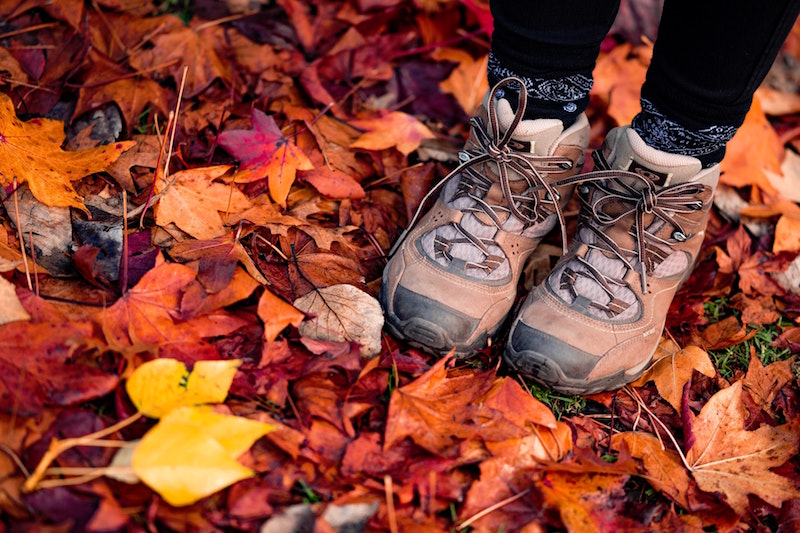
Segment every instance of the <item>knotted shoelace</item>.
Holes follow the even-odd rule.
[[[583,228],[590,229],[596,238],[595,243],[585,243],[589,248],[609,252],[621,261],[628,270],[639,270],[642,293],[647,294],[647,275],[656,269],[658,260],[668,257],[659,248],[664,247],[668,250],[677,243],[693,237],[673,214],[690,214],[703,209],[703,202],[698,198],[708,186],[695,183],[683,183],[660,188],[650,179],[637,173],[621,170],[612,170],[600,153],[595,151],[594,157],[597,170],[586,174],[566,178],[553,185],[558,186],[581,183],[578,187],[578,197],[581,204],[581,215],[587,223],[579,224],[579,231]],[[610,285],[627,286],[624,281],[604,272],[583,257],[575,256],[576,260],[586,267],[586,271],[576,271],[570,268],[565,269],[561,287],[568,288],[576,296],[574,284],[577,275],[584,276],[598,284],[611,300],[607,305],[592,302],[592,306],[613,316],[625,310],[630,304],[617,298]],[[631,232],[635,242],[635,250],[625,249],[606,234],[607,228],[632,217]],[[655,232],[668,223],[673,229],[670,239],[660,238]],[[601,193],[590,196],[587,183],[591,183]],[[650,223],[646,227],[646,218],[651,218]],[[612,213],[607,209],[613,206]]]
[[[555,187],[546,180],[547,173],[570,170],[575,162],[564,156],[541,156],[514,150],[509,144],[516,129],[523,117],[527,101],[527,95],[522,81],[517,78],[507,78],[496,85],[489,94],[488,128],[479,117],[472,117],[470,123],[479,147],[472,150],[463,150],[460,154],[461,163],[427,193],[420,204],[407,229],[391,249],[390,255],[394,254],[409,231],[413,227],[429,200],[455,175],[462,174],[461,181],[454,197],[467,196],[475,201],[475,206],[461,210],[468,212],[485,213],[498,228],[502,227],[500,212],[508,212],[529,226],[546,217],[542,210],[538,194],[544,188],[547,204],[551,202],[561,230],[563,247],[566,253],[566,225],[563,212],[559,202],[560,196]],[[479,249],[486,259],[483,264],[472,263],[468,265],[490,272],[502,262],[502,257],[491,254],[488,247],[495,244],[494,240],[476,236],[458,223],[453,224],[464,239],[450,239],[438,238],[435,242],[435,250],[449,258],[450,244],[470,243]],[[502,135],[495,105],[496,91],[515,83],[519,88],[519,102],[512,122]],[[506,205],[491,205],[478,194],[485,194],[493,182],[476,170],[485,163],[496,164],[498,179]],[[522,178],[528,187],[520,194],[513,193],[511,183]]]

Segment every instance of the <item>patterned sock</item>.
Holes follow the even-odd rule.
[[[713,126],[698,130],[689,129],[668,118],[661,112],[648,100],[641,99],[642,111],[632,120],[632,127],[641,137],[647,145],[659,150],[670,153],[692,156],[700,160],[705,168],[712,166],[721,161],[725,153],[726,144],[733,136],[738,129],[733,126]]]
[[[562,120],[565,128],[573,124],[579,115],[588,108],[590,91],[594,82],[590,75],[578,74],[556,78],[546,78],[522,76],[503,66],[493,53],[490,53],[488,64],[488,81],[491,86],[508,77],[514,76],[519,78],[524,82],[528,98],[524,118],[528,119],[549,118],[554,118]],[[507,89],[499,96],[509,101],[515,110],[518,103],[518,93]]]

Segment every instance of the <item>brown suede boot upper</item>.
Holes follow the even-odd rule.
[[[577,232],[568,252],[558,263],[546,280],[529,295],[513,325],[506,351],[506,360],[521,372],[554,388],[571,393],[590,393],[617,388],[637,378],[650,362],[661,335],[669,306],[679,286],[689,275],[702,242],[719,173],[718,165],[702,170],[699,160],[686,156],[668,154],[648,147],[632,129],[625,127],[611,131],[597,159],[599,171],[575,178],[585,181],[577,188],[582,207]]]
[[[574,188],[574,184],[557,188],[550,184],[579,173],[590,134],[587,119],[583,115],[566,131],[559,120],[522,120],[524,98],[515,114],[507,100],[494,98],[494,92],[503,86],[502,81],[487,97],[471,121],[471,132],[461,156],[462,164],[441,183],[439,196],[431,209],[409,228],[385,270],[380,297],[390,330],[396,335],[430,351],[446,352],[454,348],[458,354],[467,354],[484,346],[506,318],[515,299],[517,284],[525,262],[545,234],[563,221],[562,211]]]

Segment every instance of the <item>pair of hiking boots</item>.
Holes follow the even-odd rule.
[[[397,337],[430,352],[466,356],[485,347],[507,319],[514,305],[520,276],[537,245],[556,226],[567,243],[564,208],[575,193],[581,206],[576,233],[548,277],[531,291],[513,319],[504,352],[505,361],[518,372],[556,390],[572,394],[587,394],[616,389],[638,378],[651,361],[662,332],[668,308],[681,283],[689,276],[701,245],[719,175],[719,165],[704,169],[697,158],[658,151],[646,145],[636,132],[628,126],[611,129],[601,149],[594,153],[595,171],[581,175],[590,129],[585,114],[565,130],[560,120],[525,120],[526,91],[520,91],[516,110],[502,94],[523,84],[512,77],[495,85],[471,120],[471,133],[460,155],[461,164],[428,194],[438,196],[432,208],[419,220],[416,216],[394,248],[383,275],[380,296],[388,328]]]

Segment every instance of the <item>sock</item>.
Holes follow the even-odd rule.
[[[528,99],[524,119],[555,118],[563,121],[565,129],[573,124],[579,115],[585,111],[589,104],[589,97],[593,82],[591,75],[575,74],[563,77],[551,78],[522,76],[503,66],[493,53],[490,53],[488,64],[488,81],[491,86],[508,77],[514,76],[520,78],[524,83]],[[504,90],[500,96],[510,102],[514,110],[518,104],[518,93],[512,90]]]
[[[733,136],[738,129],[733,126],[713,126],[698,130],[687,128],[668,118],[662,113],[648,99],[641,99],[642,111],[632,121],[632,127],[641,137],[647,145],[659,150],[670,153],[691,156],[700,160],[704,169],[720,162],[724,156],[726,144]]]

